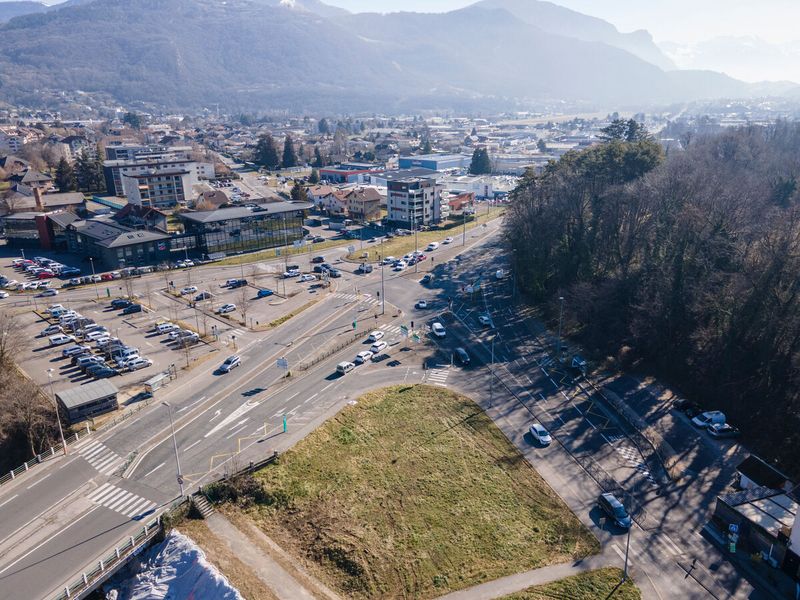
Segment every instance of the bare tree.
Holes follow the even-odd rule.
[[[4,368],[13,364],[14,360],[27,345],[28,336],[24,333],[22,325],[19,322],[12,314],[5,312],[0,314],[0,367]]]
[[[250,304],[250,300],[249,293],[250,295],[249,286],[245,286],[240,287],[241,293],[239,309],[242,315],[243,319],[244,325],[247,326],[247,314]]]

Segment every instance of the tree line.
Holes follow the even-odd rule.
[[[611,357],[621,368],[643,368],[666,378],[706,409],[722,409],[733,423],[739,425],[750,445],[765,457],[778,459],[791,475],[800,476],[800,281],[800,125],[782,122],[770,127],[749,127],[691,139],[684,151],[665,156],[643,129],[619,122],[607,131],[607,142],[581,152],[570,152],[539,175],[528,174],[514,193],[506,225],[506,237],[512,249],[518,284],[533,299],[554,309],[558,296],[564,296],[566,322],[585,347],[600,358]]]

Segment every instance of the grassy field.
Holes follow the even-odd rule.
[[[353,240],[342,239],[338,239],[312,244],[310,250],[305,246],[299,249],[292,246],[280,248],[280,257],[306,254],[315,255],[321,250],[353,244]],[[278,256],[275,248],[226,258],[214,263],[214,265],[234,265],[247,264],[277,258]]]
[[[348,260],[363,261],[362,254],[367,251],[369,261],[377,261],[379,255],[383,257],[392,256],[399,258],[415,249],[415,239],[414,235],[393,238],[381,244],[374,244],[361,250],[358,241],[354,244],[359,249],[346,257]],[[453,246],[462,244],[464,227],[460,222],[448,228],[431,231],[421,231],[417,233],[417,248],[423,251],[430,242],[436,241],[441,242],[441,240],[449,236],[454,238]],[[466,227],[468,233],[467,242],[469,242],[469,231],[474,228],[503,215],[506,207],[500,206],[491,208],[488,213],[482,210],[475,220],[468,222]]]
[[[621,570],[616,568],[606,568],[584,573],[548,584],[530,588],[522,592],[506,596],[500,600],[602,600],[612,598],[616,600],[641,600],[641,595],[638,589],[630,579],[617,589],[623,574]]]
[[[259,501],[243,509],[271,536],[337,590],[356,598],[429,598],[509,574],[578,558],[597,551],[599,544],[483,412],[470,399],[434,386],[396,386],[364,395],[286,454],[275,464],[258,473]]]

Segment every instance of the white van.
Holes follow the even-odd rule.
[[[713,424],[724,424],[726,421],[726,417],[724,413],[720,411],[708,411],[700,414],[692,419],[692,424],[699,428],[706,429]]]
[[[127,347],[113,353],[112,356],[117,362],[124,361],[139,355],[139,348]]]
[[[432,330],[433,334],[437,337],[442,338],[446,337],[446,331],[443,325],[439,322],[435,322],[432,326]]]
[[[53,335],[48,338],[51,346],[57,346],[65,344],[70,342],[74,342],[76,340],[73,336],[61,334],[56,334],[58,335]]]
[[[344,375],[352,370],[356,367],[353,363],[344,361],[338,364],[336,368],[337,373]]]

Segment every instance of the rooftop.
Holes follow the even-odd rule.
[[[117,394],[118,390],[115,385],[106,379],[102,379],[63,391],[56,393],[56,396],[67,409],[73,409],[106,397]]]
[[[256,215],[260,216],[286,213],[301,210],[308,210],[314,207],[312,203],[275,202],[275,203],[258,204],[258,210],[254,210],[243,206],[239,207],[222,208],[214,211],[190,212],[179,213],[179,218],[199,223],[206,223],[222,221],[234,219],[239,219]]]

